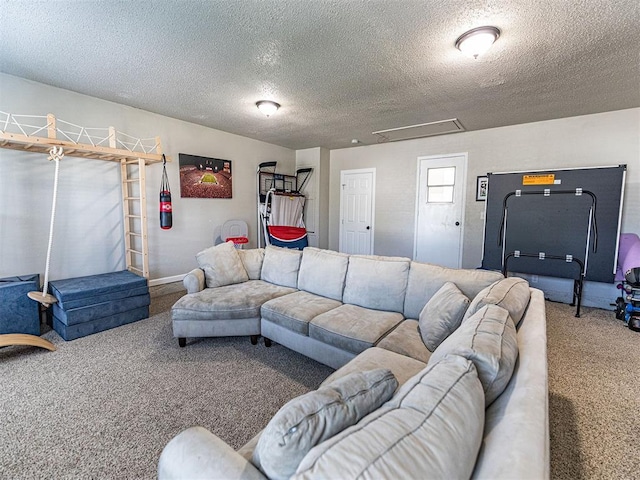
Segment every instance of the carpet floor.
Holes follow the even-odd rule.
[[[0,479],[57,478],[154,479],[158,458],[164,445],[175,435],[189,426],[203,425],[237,449],[260,431],[287,400],[317,387],[333,370],[277,344],[268,349],[261,343],[253,347],[247,338],[215,338],[192,340],[182,350],[172,337],[169,308],[183,293],[179,292],[154,297],[149,319],[65,343],[53,330],[43,335],[59,347],[55,353],[29,347],[0,348]],[[637,373],[640,362],[640,334],[631,332],[608,311],[584,308],[582,318],[575,319],[573,307],[547,302],[548,324],[551,457],[552,479],[640,478],[640,458],[635,450],[640,433],[640,382]]]

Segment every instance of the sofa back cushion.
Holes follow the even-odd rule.
[[[433,295],[447,282],[453,282],[466,297],[472,299],[485,287],[503,278],[501,273],[492,271],[475,269],[457,269],[444,267],[436,265],[412,261],[409,273],[404,309],[404,317],[414,319],[418,319],[421,311]]]
[[[247,273],[250,280],[260,280],[262,267],[264,258],[264,248],[256,248],[258,249],[237,250],[239,256]]]
[[[196,259],[199,266],[204,271],[205,275],[206,286],[211,288],[240,283],[248,281],[249,277],[235,248],[233,242],[226,242],[206,249],[200,252],[196,255]]]
[[[346,303],[377,310],[390,311],[402,313],[406,291],[410,262],[408,258],[396,257],[350,255],[342,303]]]
[[[434,295],[427,303],[420,314],[419,321],[420,334],[423,341],[428,350],[432,352],[454,331],[458,328],[469,305],[470,301],[457,287],[453,282],[446,282]]]
[[[364,418],[357,424],[317,446],[302,461],[293,479],[325,478],[387,478],[391,479],[432,478],[470,478],[481,445],[484,425],[484,401],[482,388],[473,363],[461,357],[451,356],[436,364],[427,367],[410,379],[401,387],[391,400]]]
[[[265,249],[264,257],[260,279],[267,282],[286,287],[297,288],[297,282],[298,274],[302,253],[300,250],[290,249],[269,245]]]
[[[386,369],[377,369],[369,371],[354,372],[323,386],[316,390],[293,399],[283,406],[270,421],[260,437],[253,453],[252,462],[271,479],[289,479],[295,472],[300,462],[313,447],[353,425],[370,412],[377,409],[393,395],[398,383],[392,372]]]
[[[477,369],[479,378],[485,392],[485,402],[488,406],[502,393],[512,376],[518,355],[518,349],[516,329],[508,311],[501,307],[494,305],[486,305],[468,319],[463,321],[462,325],[440,344],[430,357],[428,364],[436,363],[448,355],[455,354],[473,361]]]
[[[473,315],[484,306],[490,304],[500,306],[508,311],[516,327],[522,318],[529,303],[530,297],[530,290],[528,282],[522,278],[514,277],[509,277],[500,280],[488,286],[478,293],[472,301],[462,321],[464,321]]]
[[[346,254],[328,250],[324,250],[312,247],[306,247],[303,251],[298,278],[298,289],[302,290],[335,300],[342,301],[349,256]]]

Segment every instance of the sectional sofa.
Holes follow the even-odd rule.
[[[172,308],[173,331],[182,347],[193,337],[247,335],[255,343],[261,334],[269,346],[272,340],[337,369],[317,390],[289,401],[257,436],[236,452],[203,427],[190,427],[171,440],[161,455],[158,468],[159,478],[504,478],[549,478],[549,451],[545,309],[542,292],[531,287],[522,279],[484,270],[451,269],[395,257],[349,255],[308,247],[303,252],[270,246],[265,249],[237,250],[230,244],[222,244],[197,254],[198,267],[184,278],[187,293]]]

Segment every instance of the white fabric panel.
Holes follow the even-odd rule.
[[[290,226],[304,228],[305,226],[303,220],[303,210],[305,199],[306,197],[298,196],[279,195],[275,194],[271,196],[271,211],[269,224],[275,226]]]

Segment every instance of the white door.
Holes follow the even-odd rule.
[[[418,158],[418,177],[414,255],[414,260],[456,268],[461,268],[465,190],[465,186],[467,155],[463,154],[456,155]]]
[[[340,207],[341,215],[339,248],[340,252],[351,254],[373,254],[374,222],[375,176],[375,169],[341,170],[341,186]]]

